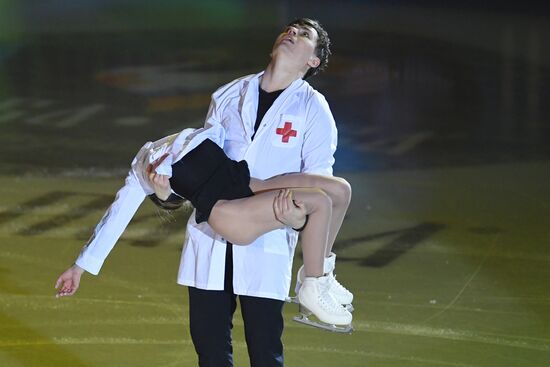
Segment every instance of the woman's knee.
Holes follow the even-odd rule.
[[[319,210],[330,210],[333,205],[332,198],[325,191],[321,189],[315,188],[310,192],[311,198],[310,203],[309,201],[309,206],[312,206],[310,211]]]
[[[331,198],[335,207],[348,206],[351,201],[351,195],[352,193],[351,186],[345,178],[338,177],[312,176],[312,187],[317,187],[325,191]]]
[[[343,202],[347,207],[351,201],[352,194],[352,190],[351,186],[348,181],[342,178],[338,178],[340,183],[339,186],[339,195]]]
[[[338,177],[334,177],[331,183],[330,192],[334,206],[337,207],[349,206],[351,200],[352,190],[351,186],[348,181],[342,178]]]

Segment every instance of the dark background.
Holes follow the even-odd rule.
[[[546,44],[550,31],[546,8],[538,2],[418,1],[158,1],[121,0],[53,1],[5,1],[0,1],[0,152],[5,159],[0,164],[3,173],[22,174],[122,174],[140,144],[190,126],[202,125],[212,91],[234,78],[259,71],[268,63],[271,46],[281,27],[300,15],[319,19],[331,34],[333,55],[326,73],[310,80],[328,99],[341,132],[336,167],[337,172],[486,164],[545,159],[549,156],[548,70],[550,61]]]

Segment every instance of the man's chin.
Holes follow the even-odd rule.
[[[290,55],[292,54],[292,49],[285,44],[280,44],[273,50],[272,55],[273,56],[279,55],[278,56],[285,54],[288,55]]]

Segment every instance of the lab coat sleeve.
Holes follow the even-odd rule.
[[[213,93],[211,98],[211,102],[210,103],[208,112],[205,121],[204,127],[207,128],[211,126],[218,125],[222,126],[221,125],[220,110],[219,112],[220,107],[218,101],[218,97],[217,99],[216,93]]]
[[[334,155],[337,145],[337,130],[335,122],[327,102],[325,98],[319,93],[315,93],[308,102],[306,110],[306,128],[302,150],[302,164],[301,171],[307,173],[326,175],[331,176],[333,171],[332,167],[334,163]]]
[[[205,121],[205,128],[210,128],[208,127],[219,125],[223,127],[222,121],[223,111],[225,107],[230,99],[235,97],[235,93],[238,93],[242,85],[244,79],[249,78],[247,76],[237,79],[236,79],[231,82],[226,84],[219,88],[212,94],[211,101],[207,115]]]
[[[81,252],[75,263],[80,267],[92,274],[97,275],[103,263],[141,204],[146,196],[146,194],[135,175],[131,170],[125,181],[125,185],[117,192],[115,200],[106,212],[96,227],[90,239]]]

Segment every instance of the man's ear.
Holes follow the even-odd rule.
[[[315,68],[319,66],[320,65],[320,61],[319,57],[315,56],[312,56],[308,61],[308,66],[312,68]]]

